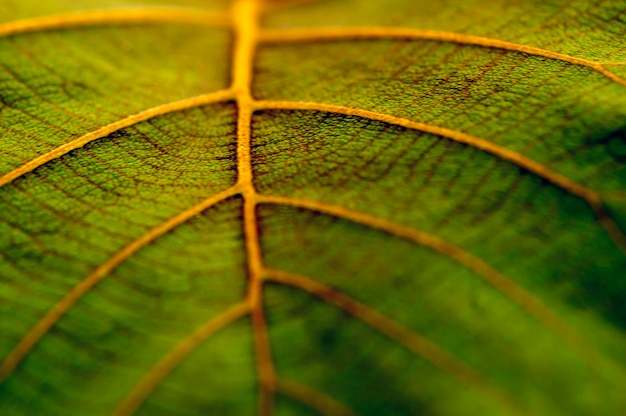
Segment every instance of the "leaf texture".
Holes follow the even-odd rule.
[[[167,414],[272,415],[623,415],[626,409],[626,127],[625,1],[439,1],[299,0],[89,1],[28,2],[0,2],[0,406],[3,415]]]

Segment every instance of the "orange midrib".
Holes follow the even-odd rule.
[[[251,154],[251,128],[254,100],[251,93],[254,59],[258,42],[258,23],[262,0],[238,0],[233,7],[236,40],[234,53],[233,74],[233,88],[235,92],[238,109],[237,134],[237,159],[238,185],[242,188],[244,238],[248,264],[248,299],[250,303],[256,355],[257,371],[259,379],[259,415],[268,416],[274,414],[274,399],[276,387],[276,379],[263,302],[263,264],[258,229],[256,198],[257,193],[254,187]]]

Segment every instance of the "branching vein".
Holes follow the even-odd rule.
[[[626,237],[605,209],[600,196],[597,192],[577,183],[543,164],[533,160],[519,153],[496,144],[492,142],[457,131],[441,127],[418,122],[377,112],[356,108],[320,103],[280,101],[258,101],[254,103],[256,110],[269,109],[292,110],[310,110],[328,112],[360,117],[383,122],[439,136],[479,149],[520,167],[559,187],[567,192],[584,200],[590,207],[600,223],[617,247],[626,253]]]
[[[112,272],[118,266],[141,249],[165,234],[211,207],[237,194],[239,188],[233,187],[208,198],[197,205],[177,215],[146,233],[125,247],[100,266],[92,273],[79,283],[62,299],[46,313],[28,333],[19,341],[17,345],[0,365],[0,385],[4,382],[13,372],[26,355],[30,352],[35,345],[58,321],[71,308],[87,293]]]
[[[55,15],[31,18],[4,23],[0,23],[0,37],[25,33],[84,26],[159,23],[175,23],[199,25],[228,26],[231,22],[229,16],[204,9],[181,7],[165,7],[161,8],[130,8],[81,11]]]
[[[171,350],[154,366],[146,373],[132,391],[126,396],[113,413],[116,416],[124,416],[131,415],[140,407],[155,388],[162,381],[192,352],[202,343],[216,333],[249,313],[250,306],[248,302],[243,302],[233,306],[221,314],[209,320],[186,338],[184,339]]]
[[[514,400],[509,397],[508,393],[503,392],[482,376],[476,369],[461,361],[438,345],[421,335],[414,332],[367,306],[336,290],[307,277],[276,270],[268,270],[265,277],[266,281],[298,288],[342,309],[347,313],[359,319],[378,331],[401,344],[414,353],[422,357],[435,366],[469,387],[478,389],[490,396],[494,397],[508,408],[516,408]]]
[[[176,23],[233,27],[235,42],[232,70],[232,86],[228,89],[152,108],[100,128],[34,159],[0,178],[0,187],[69,152],[119,130],[160,115],[206,104],[235,100],[238,108],[237,131],[237,162],[238,180],[236,185],[171,218],[130,243],[78,284],[43,317],[21,340],[0,366],[0,384],[6,380],[42,337],[87,293],[124,261],[165,234],[216,204],[237,195],[243,197],[243,227],[248,264],[248,292],[245,300],[208,321],[167,353],[142,379],[116,410],[116,415],[130,415],[138,409],[160,382],[200,344],[228,325],[249,314],[254,333],[259,389],[259,414],[268,416],[274,413],[274,396],[277,391],[328,415],[354,415],[353,411],[329,397],[308,387],[278,378],[275,373],[263,302],[263,282],[272,282],[301,289],[349,313],[468,385],[493,397],[517,413],[515,401],[506,393],[494,386],[477,371],[431,341],[350,297],[304,276],[268,269],[263,265],[257,215],[257,204],[275,204],[311,210],[355,222],[417,243],[448,257],[474,272],[553,331],[575,349],[588,356],[590,352],[581,337],[537,298],[480,259],[437,237],[418,230],[346,208],[308,200],[259,194],[254,187],[251,154],[251,122],[254,111],[264,109],[316,110],[363,117],[437,135],[483,150],[519,166],[587,201],[611,236],[626,250],[626,240],[617,226],[607,214],[597,193],[520,154],[484,140],[459,132],[370,111],[326,104],[277,101],[255,101],[251,93],[254,57],[259,43],[281,43],[352,39],[420,39],[488,47],[549,58],[588,67],[626,87],[626,81],[604,67],[626,64],[617,62],[599,63],[534,47],[493,39],[456,33],[410,29],[380,28],[345,28],[274,30],[258,31],[260,12],[273,8],[260,0],[236,0],[230,14],[226,15],[194,8],[146,8],[95,10],[35,18],[0,24],[0,37],[30,32],[92,25],[146,23]]]
[[[451,32],[425,30],[405,28],[377,27],[353,27],[351,28],[317,28],[295,29],[267,30],[263,31],[260,36],[260,41],[266,43],[279,43],[325,41],[359,39],[411,39],[428,40],[484,47],[511,51],[530,55],[539,56],[588,67],[594,70],[621,85],[626,86],[626,80],[606,69],[603,65],[619,65],[623,63],[607,62],[606,64],[526,45],[513,43],[496,39]]]
[[[417,244],[427,247],[451,259],[482,277],[486,282],[516,303],[546,326],[554,331],[559,337],[586,357],[592,354],[578,333],[554,313],[536,297],[480,259],[452,244],[438,237],[419,230],[392,222],[360,212],[348,209],[344,207],[327,204],[321,202],[280,196],[258,195],[259,203],[273,204],[298,208],[318,212],[364,225],[412,241]]]
[[[94,141],[105,137],[117,131],[164,114],[209,104],[227,101],[234,98],[234,94],[232,90],[228,89],[212,93],[189,98],[155,107],[109,124],[62,145],[22,165],[10,172],[0,177],[0,187],[8,184],[27,173],[32,171],[45,164],[87,144]]]
[[[275,383],[276,379],[262,297],[262,257],[258,232],[258,224],[256,210],[256,191],[254,187],[251,156],[251,124],[253,111],[251,89],[254,61],[258,40],[258,22],[262,6],[262,0],[238,0],[234,4],[233,13],[236,40],[234,52],[233,73],[233,88],[236,94],[238,110],[238,123],[237,158],[238,180],[244,202],[243,213],[243,224],[248,265],[248,294],[251,304],[251,315],[255,342],[257,369],[259,381],[259,416],[266,416],[274,414]]]

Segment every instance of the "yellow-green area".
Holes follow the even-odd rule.
[[[626,55],[623,45],[626,1],[502,1],[342,0],[36,1],[0,1],[0,415],[54,415],[381,415],[623,416],[626,411]],[[20,20],[29,31],[9,31]]]

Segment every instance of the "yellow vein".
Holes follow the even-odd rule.
[[[165,234],[211,207],[239,193],[239,187],[232,187],[205,200],[191,208],[171,218],[140,237],[129,244],[110,258],[74,287],[67,295],[51,308],[19,342],[0,365],[0,385],[4,382],[13,372],[24,358],[36,344],[58,321],[72,307],[88,292],[114,270],[118,266],[141,249],[153,242]]]
[[[331,397],[308,386],[289,380],[278,378],[276,384],[277,391],[286,396],[302,403],[321,414],[328,416],[356,416],[355,412],[348,408],[343,404]]]
[[[355,27],[347,28],[322,28],[288,29],[266,30],[260,34],[260,41],[266,43],[307,42],[316,41],[327,41],[351,39],[413,39],[428,40],[485,47],[504,50],[549,58],[587,67],[626,87],[626,80],[620,77],[603,67],[603,63],[576,57],[535,47],[484,37],[451,32],[414,29],[408,28],[372,27]],[[616,63],[607,63],[613,65]]]
[[[264,416],[272,415],[274,411],[275,389],[275,372],[262,297],[262,256],[260,247],[256,209],[256,191],[254,187],[251,157],[251,124],[253,111],[251,89],[254,59],[258,42],[258,22],[262,6],[262,0],[238,0],[234,3],[233,12],[236,39],[234,51],[233,74],[233,88],[236,94],[238,110],[237,143],[237,157],[238,183],[241,188],[244,203],[243,210],[243,221],[246,251],[248,262],[248,294],[251,304],[251,315],[255,344],[256,360],[259,383],[259,415]]]
[[[342,106],[327,104],[304,102],[270,101],[260,101],[254,104],[256,109],[305,110],[321,111],[365,118],[395,125],[443,137],[487,152],[523,168],[575,195],[591,203],[596,203],[599,199],[598,195],[593,191],[548,168],[544,165],[528,158],[521,154],[498,145],[489,141],[468,135],[464,133],[444,128],[372,111]]]
[[[262,260],[257,227],[256,206],[253,195],[244,193],[244,228],[248,262],[248,271],[249,277],[248,294],[252,307],[252,324],[254,333],[257,369],[259,381],[259,415],[264,416],[272,415],[274,411],[274,401],[276,377],[263,303],[262,284]]]
[[[473,147],[489,153],[501,159],[512,163],[532,173],[570,193],[586,201],[596,216],[600,224],[606,231],[617,247],[626,253],[626,237],[615,222],[608,214],[605,209],[600,196],[597,192],[577,183],[563,175],[550,169],[545,165],[529,158],[519,153],[498,145],[490,141],[469,135],[461,132],[372,111],[342,106],[318,103],[304,102],[274,101],[258,101],[254,103],[255,109],[306,110],[321,111],[360,117],[383,122],[443,137],[465,145]]]
[[[117,407],[113,413],[116,416],[125,416],[134,414],[141,406],[154,389],[192,352],[201,344],[216,333],[249,313],[250,306],[247,301],[233,306],[221,314],[211,319],[202,325],[195,331],[179,343],[172,349],[153,367],[146,373],[134,388],[123,400]]]
[[[257,197],[259,203],[273,204],[293,207],[317,212],[354,222],[403,238],[428,248],[451,259],[470,270],[521,307],[532,316],[536,318],[574,349],[582,354],[586,358],[593,354],[578,333],[532,294],[493,268],[481,259],[438,237],[422,231],[354,210],[321,202],[280,196],[261,195]]]
[[[347,313],[361,320],[373,328],[403,345],[417,355],[421,356],[433,365],[469,387],[478,389],[490,396],[494,397],[508,408],[518,409],[516,403],[509,395],[496,387],[474,368],[463,362],[435,343],[421,335],[401,325],[395,321],[373,309],[334,289],[305,276],[288,273],[278,270],[268,270],[265,277],[266,281],[277,283],[298,288],[324,300],[330,304],[337,306]]]
[[[23,33],[75,27],[100,25],[146,23],[176,23],[200,25],[223,26],[231,25],[229,17],[220,13],[198,8],[174,7],[132,8],[90,10],[73,12],[55,15],[29,18],[0,24],[0,36],[8,36]]]
[[[156,117],[162,115],[173,112],[209,104],[227,101],[234,98],[234,94],[232,90],[228,89],[212,93],[189,98],[155,107],[117,121],[86,134],[72,141],[62,145],[49,152],[38,157],[22,165],[10,172],[0,177],[0,187],[5,185],[49,162],[85,145],[96,140],[103,138],[116,131]]]

